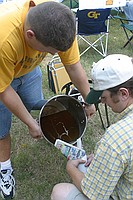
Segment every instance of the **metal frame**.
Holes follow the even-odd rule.
[[[108,19],[106,21],[107,31],[105,32],[101,32],[97,34],[93,33],[95,34],[81,34],[77,32],[78,43],[81,39],[82,40],[89,46],[87,47],[81,52],[80,51],[80,56],[81,56],[87,52],[90,48],[92,48],[102,56],[105,57],[107,56],[108,45],[109,29],[110,16],[108,16]],[[77,18],[77,28],[78,26],[78,16]],[[94,40],[94,36],[96,37]]]

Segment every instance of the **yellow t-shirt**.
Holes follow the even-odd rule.
[[[29,9],[29,4],[30,0],[25,0],[23,1],[10,1],[6,3],[4,3],[0,5],[0,28],[1,26],[0,33],[0,92],[2,92],[9,86],[13,79],[21,76],[33,70],[44,58],[47,54],[47,52],[41,52],[34,50],[28,46],[25,42],[23,32],[23,26],[25,17]],[[65,52],[60,52],[59,54],[62,61],[64,65],[70,65],[76,63],[79,59],[79,54],[78,45],[76,39],[75,40],[71,48]],[[37,4],[47,1],[48,0],[35,0],[33,1]]]

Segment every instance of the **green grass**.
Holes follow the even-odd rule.
[[[70,182],[71,181],[66,172],[65,167],[66,163],[66,159],[62,156],[60,152],[53,147],[53,145],[48,142],[44,139],[39,141],[32,139],[28,133],[28,129],[20,120],[13,116],[13,122],[11,131],[12,141],[12,152],[11,157],[15,173],[16,183],[16,193],[15,200],[50,200],[50,194],[52,189],[55,184],[64,181]],[[121,48],[126,39],[121,27],[119,21],[112,19],[110,21],[109,44],[108,45],[108,54],[117,53],[122,53],[131,56],[132,52],[129,46],[124,49]],[[99,117],[98,112],[92,117],[92,118],[87,125],[86,130],[83,137],[83,145],[88,154],[93,152],[96,143],[101,137],[104,132]],[[91,49],[81,57],[81,62],[89,78],[90,78],[90,70],[93,62],[97,62],[98,60],[102,58],[100,55]],[[47,71],[46,68],[47,64],[51,58],[49,55],[42,63],[43,79],[43,86],[45,97],[48,99],[55,95],[52,91],[49,90],[48,85]],[[113,123],[115,116],[109,108],[109,115],[111,123]],[[104,105],[100,105],[100,109],[103,115],[104,121],[106,120],[104,109]],[[34,118],[39,118],[39,111],[33,111],[32,114]]]

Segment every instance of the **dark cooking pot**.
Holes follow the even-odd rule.
[[[86,119],[86,114],[82,105],[78,100],[70,96],[66,95],[58,95],[53,97],[49,100],[46,103],[42,108],[40,112],[39,121],[40,126],[42,130],[44,136],[47,141],[53,144],[55,143],[56,139],[60,139],[66,142],[71,143],[76,143],[77,139],[81,138],[83,135],[86,128],[87,118]]]

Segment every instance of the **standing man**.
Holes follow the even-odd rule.
[[[41,0],[26,0],[22,1],[11,1],[0,5],[0,50],[0,168],[0,192],[3,199],[14,198],[15,192],[15,181],[12,174],[13,170],[10,159],[11,143],[10,133],[12,113],[18,117],[22,122],[26,124],[32,137],[38,139],[43,135],[40,128],[29,112],[33,109],[41,109],[45,101],[42,92],[42,77],[40,68],[37,66],[44,58],[49,53],[53,54],[58,53],[72,81],[79,90],[84,98],[85,99],[90,89],[87,78],[79,60],[79,54],[78,47],[75,35],[76,33],[75,19],[73,14],[67,6],[56,2]],[[89,115],[93,114],[95,108],[90,107]]]
[[[117,54],[113,54],[115,55],[110,55],[105,58],[94,64],[92,71],[93,90],[87,96],[86,100],[89,104],[97,102],[100,97],[102,102],[107,104],[115,113],[119,113],[119,117],[117,122],[109,127],[106,131],[103,137],[98,144],[96,150],[94,157],[94,159],[92,155],[88,157],[88,162],[84,165],[86,165],[87,169],[86,173],[84,174],[78,170],[78,164],[85,162],[81,159],[75,160],[69,160],[66,167],[68,173],[72,179],[73,184],[67,183],[63,183],[57,184],[54,188],[51,196],[51,200],[119,200],[133,200],[133,59],[125,55]]]

